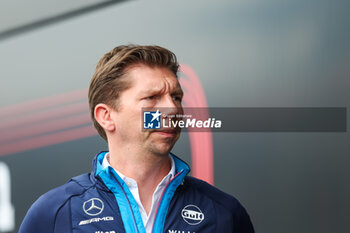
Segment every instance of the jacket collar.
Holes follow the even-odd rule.
[[[91,174],[91,179],[95,181],[97,179],[101,181],[101,180],[98,175],[101,171],[102,163],[104,156],[109,152],[107,151],[102,151],[95,156],[93,160],[93,170]],[[177,156],[170,152],[170,157],[171,155],[175,163],[175,174],[181,171],[182,170],[187,174],[189,173],[191,169],[190,169],[189,165]],[[103,188],[106,189],[108,188],[101,182],[103,184]]]

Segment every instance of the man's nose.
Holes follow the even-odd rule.
[[[162,102],[163,106],[161,107],[170,108],[176,108],[177,106],[176,102],[174,101],[172,97],[167,95],[166,97],[165,95]]]
[[[179,114],[177,113],[182,113],[182,107],[181,102],[179,102],[173,99],[173,97],[169,96],[165,96],[162,100],[160,106],[159,107],[163,109],[162,111],[167,114],[170,115]]]

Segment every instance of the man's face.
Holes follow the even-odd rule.
[[[183,96],[183,92],[177,79],[171,71],[163,67],[150,67],[143,65],[137,65],[128,69],[126,78],[131,82],[131,87],[121,93],[118,99],[118,109],[112,111],[112,117],[116,125],[115,136],[115,140],[119,140],[122,144],[131,150],[135,149],[142,152],[149,152],[161,155],[168,154],[179,137],[181,131],[173,129],[159,130],[152,130],[142,131],[142,108],[171,108],[172,112],[167,113],[172,114],[180,113],[175,110],[179,108],[182,113],[181,101]]]

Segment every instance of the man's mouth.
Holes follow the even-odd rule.
[[[163,136],[168,137],[172,137],[176,135],[179,131],[178,129],[165,129],[161,130],[158,130],[152,131]]]

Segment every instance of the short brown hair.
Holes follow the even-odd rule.
[[[105,131],[96,120],[94,116],[94,110],[97,104],[102,103],[106,104],[116,109],[117,109],[116,101],[120,93],[130,87],[130,83],[124,78],[127,72],[126,68],[130,67],[131,65],[142,64],[152,67],[167,67],[177,78],[177,74],[179,66],[175,54],[167,49],[157,46],[122,45],[115,48],[104,55],[99,61],[94,74],[91,80],[88,95],[90,112],[94,125],[101,137],[107,141],[107,137]]]

